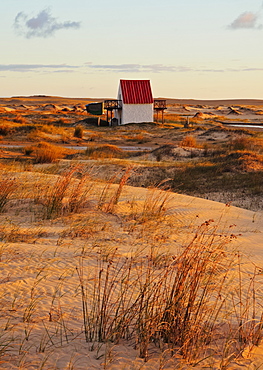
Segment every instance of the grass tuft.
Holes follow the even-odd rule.
[[[36,198],[36,203],[41,204],[45,210],[43,215],[44,219],[51,219],[55,218],[64,214],[73,213],[79,212],[85,205],[87,201],[88,194],[90,190],[90,186],[87,184],[88,174],[81,174],[81,179],[75,179],[74,177],[77,172],[79,174],[82,169],[78,167],[73,167],[67,170],[61,175],[58,177],[57,181],[53,184],[45,185],[44,189],[40,189],[40,194]]]
[[[188,135],[184,137],[180,143],[180,146],[183,147],[187,147],[196,148],[197,146],[196,139],[192,136]]]
[[[63,148],[56,145],[53,145],[46,142],[41,142],[36,145],[32,145],[24,148],[24,152],[26,155],[30,155],[34,158],[34,162],[37,163],[52,163],[62,158],[66,155],[67,151]]]
[[[0,183],[0,212],[4,212],[6,209],[7,204],[10,200],[12,196],[12,195],[16,190],[18,188],[18,184],[16,179],[7,174],[3,174],[5,173],[1,174]]]
[[[84,134],[84,130],[82,126],[76,126],[74,132],[74,137],[82,139]]]
[[[88,147],[85,152],[85,153],[90,159],[94,159],[113,158],[124,158],[126,157],[126,153],[120,148],[114,145],[106,144],[105,145],[95,146]]]

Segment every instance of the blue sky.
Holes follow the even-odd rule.
[[[191,98],[196,99],[263,98],[263,0],[132,0],[97,0],[93,1],[83,0],[9,0],[0,4],[0,97],[41,94],[75,97],[116,97],[119,79],[150,79],[155,97]]]

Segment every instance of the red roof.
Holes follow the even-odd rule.
[[[122,95],[122,99],[124,104],[152,104],[154,100],[152,94],[150,82],[149,80],[120,80],[120,83]]]

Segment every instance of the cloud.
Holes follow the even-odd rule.
[[[143,64],[112,64],[106,65],[104,64],[94,65],[91,62],[87,63],[87,68],[94,69],[101,71],[112,72],[123,73],[121,72],[134,73],[147,72],[151,73],[170,72],[175,72],[179,71],[183,72],[185,71],[189,71],[190,69],[186,67],[180,67],[168,66],[161,64],[141,65]]]
[[[47,64],[49,65],[41,64],[10,64],[4,65],[6,64],[0,64],[0,71],[22,72],[26,72],[39,71],[46,70],[60,72],[62,71],[67,72],[70,70],[80,68],[77,66],[75,66],[63,64]]]
[[[230,24],[228,28],[235,30],[236,29],[261,29],[262,27],[262,25],[258,24],[259,16],[258,14],[251,12],[245,12],[240,15]]]
[[[253,67],[231,68],[210,68],[202,67],[196,68],[184,66],[175,66],[159,64],[144,65],[142,64],[111,64],[107,65],[101,64],[92,64],[92,62],[88,62],[81,65],[55,64],[0,64],[0,72],[20,72],[24,73],[29,72],[33,72],[66,73],[70,73],[74,71],[85,72],[83,71],[92,70],[97,72],[116,73],[159,73],[163,72],[176,73],[202,73],[247,72],[259,72],[263,71],[263,67]]]
[[[80,26],[80,22],[74,22],[70,21],[58,22],[57,19],[52,16],[49,9],[44,9],[38,13],[36,17],[31,18],[26,14],[24,12],[20,12],[16,15],[14,23],[14,27],[18,34],[27,37],[25,38],[39,37],[46,38],[53,35],[58,31],[64,29],[78,29]]]
[[[84,68],[86,69],[109,73],[156,73],[166,72],[173,73],[217,73],[250,72],[259,72],[263,71],[263,68],[252,67],[232,68],[212,68],[200,67],[176,66],[157,64],[146,65],[140,64],[111,64],[107,65],[101,64],[93,64],[90,62],[84,64]]]

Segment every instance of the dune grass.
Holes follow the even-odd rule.
[[[120,148],[118,146],[107,144],[103,144],[105,145],[91,146],[87,147],[85,154],[88,158],[93,159],[113,158],[125,158],[126,156],[125,152]]]
[[[36,194],[35,199],[36,203],[42,205],[43,209],[43,215],[44,219],[52,219],[68,213],[76,213],[80,211],[86,203],[90,189],[90,185],[87,184],[87,180],[89,176],[83,169],[81,166],[73,166],[60,175],[59,175],[57,180],[53,183],[46,184],[40,188],[38,194]],[[75,178],[77,173],[80,179]]]
[[[193,238],[177,256],[167,256],[165,266],[156,264],[151,254],[137,253],[129,258],[121,258],[116,251],[112,253],[110,260],[98,259],[96,267],[88,272],[85,267],[85,257],[79,261],[78,272],[80,284],[85,337],[92,351],[99,342],[119,343],[123,339],[134,342],[140,356],[146,361],[150,358],[149,350],[154,344],[162,353],[168,350],[173,354],[177,354],[193,364],[206,357],[212,347],[222,350],[222,361],[228,362],[223,353],[225,346],[230,345],[232,358],[238,358],[240,351],[249,343],[258,343],[262,322],[260,316],[254,317],[254,307],[249,312],[245,307],[259,305],[251,297],[255,281],[251,284],[245,292],[242,289],[244,282],[240,273],[240,290],[238,294],[228,295],[232,267],[239,268],[241,262],[227,249],[233,235],[217,237],[218,225],[214,225],[211,219],[200,226]],[[88,273],[89,279],[85,279]]]
[[[71,150],[68,150],[62,147],[48,143],[49,142],[39,142],[38,144],[25,147],[23,150],[26,155],[30,155],[34,160],[35,163],[52,163],[64,157]]]
[[[52,352],[77,343],[80,338],[84,338],[90,351],[99,359],[103,348],[106,363],[110,366],[109,358],[112,347],[122,343],[133,346],[144,361],[151,360],[153,351],[158,353],[160,358],[169,354],[170,360],[195,365],[209,356],[213,362],[221,356],[222,370],[232,359],[238,359],[244,348],[257,345],[262,337],[262,318],[260,306],[260,295],[256,294],[260,276],[257,268],[249,277],[242,270],[242,255],[231,247],[231,241],[237,237],[231,229],[222,229],[222,221],[207,220],[198,226],[189,228],[187,240],[172,252],[168,247],[170,233],[176,233],[176,220],[170,212],[170,201],[171,193],[154,187],[146,191],[143,201],[129,200],[129,206],[124,214],[118,207],[123,201],[121,196],[128,178],[134,169],[129,168],[120,176],[118,185],[91,182],[84,169],[78,165],[53,178],[42,175],[35,183],[38,193],[35,199],[43,210],[41,227],[32,228],[32,239],[25,228],[15,224],[5,225],[0,231],[4,244],[1,250],[1,263],[17,258],[17,252],[10,249],[9,243],[32,243],[33,251],[19,258],[33,258],[27,262],[35,265],[24,272],[31,277],[22,294],[18,293],[13,302],[8,298],[2,300],[2,309],[14,309],[20,319],[18,323],[11,317],[5,323],[5,329],[0,332],[1,360],[7,362],[9,350],[21,365],[24,358],[29,359],[33,352],[28,346],[34,337],[33,351],[40,355],[52,356]],[[53,256],[49,249],[37,252],[39,241],[45,235],[45,226],[66,224],[58,236]],[[48,295],[42,294],[50,284],[55,286]],[[43,314],[43,302],[49,302],[49,311]],[[122,254],[119,247],[126,243],[127,254]],[[233,271],[238,271],[236,280],[233,288]],[[14,325],[20,335],[14,335]],[[49,240],[54,244],[56,239],[52,236]]]
[[[197,226],[185,224],[183,217],[173,217],[169,202],[173,191],[206,197],[209,192],[223,193],[231,190],[235,196],[241,193],[261,197],[263,191],[262,156],[262,139],[244,134],[232,135],[226,145],[214,145],[210,143],[205,157],[183,160],[179,159],[168,162],[136,162],[136,171],[128,158],[128,154],[112,144],[88,146],[84,159],[113,159],[102,166],[97,163],[97,177],[101,176],[99,183],[91,177],[88,162],[71,166],[57,162],[67,154],[59,147],[46,143],[26,147],[25,152],[35,163],[3,170],[0,179],[0,211],[1,215],[0,240],[0,265],[3,275],[0,279],[2,287],[6,282],[15,289],[9,293],[1,290],[0,362],[8,369],[8,363],[22,369],[31,366],[41,369],[59,367],[60,350],[67,359],[64,368],[78,370],[78,362],[74,357],[80,348],[86,360],[89,355],[96,358],[104,369],[110,368],[115,349],[124,344],[146,362],[155,357],[160,370],[171,359],[174,369],[186,366],[227,369],[235,359],[243,366],[247,365],[242,355],[244,349],[251,349],[259,344],[262,338],[263,318],[261,300],[261,270],[257,267],[248,273],[242,269],[247,261],[231,244],[237,237],[230,227],[226,230],[223,216],[217,223],[210,219]],[[147,139],[158,129],[161,136],[183,146],[195,147],[197,142],[195,128],[179,131],[183,123],[182,117],[171,116],[166,118],[172,122],[161,127],[153,124],[143,133],[137,132],[132,125],[105,132],[103,128],[89,129],[87,137],[92,141],[99,141],[107,135],[112,139],[118,132],[123,140],[141,142]],[[133,198],[124,200],[125,184],[148,187],[142,200],[137,198],[135,189]],[[62,117],[54,126],[43,123],[41,130],[48,134],[60,133],[57,126],[69,125],[71,119]],[[4,137],[14,132],[10,122],[1,122]],[[104,181],[102,172],[110,169],[115,175]],[[20,263],[25,267],[14,276],[11,271]],[[25,182],[17,181],[24,170],[28,176]],[[169,186],[169,191],[155,185],[164,182]],[[233,132],[229,129],[213,127],[215,131]],[[27,187],[31,190],[24,196],[24,191],[16,191]],[[55,163],[44,169],[38,164]],[[180,234],[186,232],[186,238],[181,243]],[[67,142],[72,139],[72,135],[63,138]],[[125,160],[114,163],[116,158]],[[30,250],[22,245],[30,245]]]
[[[0,173],[0,213],[4,212],[9,201],[11,200],[12,196],[19,186],[15,177],[5,172],[1,172],[3,173]]]

